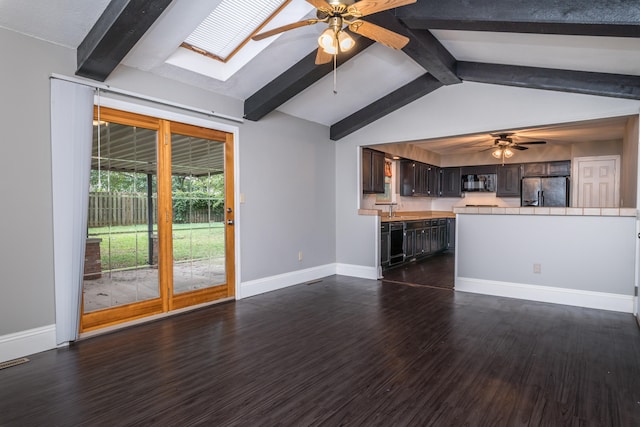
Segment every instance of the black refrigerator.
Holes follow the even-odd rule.
[[[521,206],[554,207],[565,207],[569,206],[569,177],[529,177],[522,179],[521,196]]]

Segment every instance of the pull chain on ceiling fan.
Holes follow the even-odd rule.
[[[396,49],[401,49],[410,41],[407,37],[372,23],[361,20],[364,16],[413,3],[418,0],[361,0],[352,4],[347,0],[305,0],[316,8],[316,19],[309,19],[285,25],[253,36],[253,40],[258,41],[289,30],[322,22],[328,25],[318,39],[318,48],[315,61],[316,64],[324,64],[330,62],[333,58],[334,66],[334,94],[336,91],[335,87],[337,60],[338,53],[350,50],[355,44],[354,40],[346,29],[353,33],[369,38],[386,46]]]

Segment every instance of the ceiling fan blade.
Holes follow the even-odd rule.
[[[312,5],[317,9],[324,10],[331,10],[331,8],[329,4],[324,0],[305,0]]]
[[[491,146],[489,147],[481,150],[478,152],[483,152],[491,150],[497,148],[496,146]]]
[[[257,41],[264,39],[283,32],[304,26],[316,24],[320,20],[316,19],[310,19],[301,21],[289,24],[279,27],[273,29],[256,35],[252,37],[252,40]]]
[[[349,29],[353,32],[369,38],[386,46],[396,49],[402,49],[409,42],[409,38],[374,24],[365,21],[357,20],[349,25]]]
[[[348,7],[348,13],[356,17],[360,17],[369,15],[375,13],[409,4],[416,3],[417,0],[362,0]]]
[[[317,51],[316,59],[315,60],[315,64],[318,65],[327,63],[331,61],[333,57],[333,55],[326,52],[323,48],[319,47]]]
[[[510,148],[523,151],[529,149],[526,147],[522,147],[518,145],[513,144]]]
[[[518,142],[518,145],[533,145],[542,144],[546,144],[546,141],[528,141],[526,142]]]

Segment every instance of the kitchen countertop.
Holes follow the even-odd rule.
[[[393,217],[388,217],[388,212],[373,209],[371,210],[359,210],[360,215],[380,216],[380,222],[398,222],[445,218],[455,218],[456,214],[450,211],[410,211],[402,212],[404,211],[395,212]]]

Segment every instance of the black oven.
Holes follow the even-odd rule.
[[[404,233],[404,223],[398,222],[391,222],[390,225],[390,265],[398,264],[404,261],[404,251],[403,247]]]

